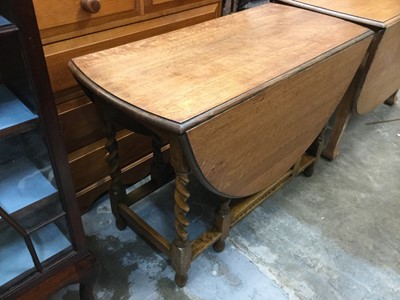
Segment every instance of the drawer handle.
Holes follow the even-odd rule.
[[[81,0],[81,5],[82,9],[83,9],[87,12],[92,13],[96,13],[100,11],[101,5],[100,0]]]

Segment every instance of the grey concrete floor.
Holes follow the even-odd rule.
[[[400,299],[400,120],[367,125],[366,123],[400,119],[400,104],[390,107],[382,105],[370,114],[360,117],[353,116],[343,137],[340,156],[332,163],[321,159],[312,178],[297,176],[232,229],[224,253],[215,253],[211,248],[192,262],[187,285],[183,288],[176,287],[173,280],[175,274],[164,256],[153,249],[129,229],[118,231],[115,226],[108,199],[100,199],[90,212],[83,216],[84,226],[90,247],[102,265],[102,270],[98,275],[94,291],[95,299],[195,299],[355,299]],[[173,184],[170,184],[144,204],[138,205],[135,209],[163,232],[169,239],[173,238],[172,201]],[[190,233],[193,238],[208,225],[215,198],[194,183],[191,188],[198,197],[192,204],[192,211],[198,211],[190,216],[192,223]],[[78,299],[77,285],[59,292],[53,299]]]

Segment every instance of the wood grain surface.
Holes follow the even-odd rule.
[[[317,62],[340,51],[372,34],[368,29],[342,20],[303,10],[276,4],[267,4],[262,6],[173,32],[73,59],[69,66],[80,80],[94,89],[98,88],[108,101],[113,102],[137,118],[169,129],[180,133],[245,100],[252,94],[256,94],[277,81],[297,73]]]
[[[206,122],[191,129],[187,133],[197,167],[213,189],[231,197],[243,197],[255,193],[272,184],[293,166],[321,131],[344,94],[362,59],[371,40],[367,39],[338,54],[319,63],[296,75],[276,84],[263,92]]]
[[[134,41],[199,23],[218,17],[219,3],[213,3],[208,5],[180,12],[176,14],[168,15],[160,18],[156,18],[112,29],[61,41],[45,45],[44,49],[53,91],[58,92],[74,87],[76,83],[67,67],[68,62],[71,58],[125,44]]]
[[[137,1],[127,0],[111,0],[101,1],[101,8],[99,12],[95,14],[88,12],[81,7],[81,1],[79,0],[58,1],[48,0],[34,0],[35,11],[37,15],[39,30],[83,21],[87,21],[95,18],[99,18],[118,13],[130,11],[137,14],[139,9]]]
[[[290,4],[298,7],[302,7],[316,11],[330,14],[349,20],[380,27],[382,28],[399,21],[400,17],[400,0],[382,0],[378,1],[374,0],[344,0],[340,1],[324,0],[279,0],[279,2]]]
[[[368,113],[381,104],[400,89],[400,21],[390,26],[386,29],[375,53],[375,54],[356,103],[353,109],[354,113],[362,115]]]
[[[371,111],[395,93],[400,87],[400,0],[384,0],[380,1],[366,0],[353,0],[339,1],[317,0],[278,0],[280,2],[322,13],[338,17],[366,25],[374,26],[376,32],[381,29],[382,38],[378,38],[374,40],[376,50],[372,53],[373,57],[368,58],[372,62],[367,67],[366,75],[362,79],[359,84],[358,91],[354,100],[352,109],[355,114],[365,114]]]

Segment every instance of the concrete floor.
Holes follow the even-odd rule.
[[[130,230],[118,231],[114,225],[108,199],[101,199],[91,211],[82,217],[90,247],[102,265],[102,271],[98,276],[94,291],[95,299],[172,299],[176,300],[227,299],[400,299],[400,136],[400,120],[368,125],[366,123],[400,118],[400,104],[390,107],[382,105],[372,113],[362,117],[353,116],[342,140],[340,156],[333,162],[321,160],[313,177],[297,176],[232,229],[224,252],[216,253],[211,249],[192,262],[187,287],[177,288],[173,281],[174,273],[164,256],[156,252]],[[172,195],[173,185],[169,185],[164,190],[153,195],[148,203],[135,209],[150,219],[155,227],[164,228],[164,233],[169,239],[173,239],[172,214],[167,211],[173,206]],[[210,205],[199,200],[193,209],[198,215],[192,215],[191,235],[195,236],[204,229],[210,218]],[[77,285],[59,292],[53,299],[78,299]],[[199,189],[196,194],[212,203],[214,198],[194,184],[191,189]]]

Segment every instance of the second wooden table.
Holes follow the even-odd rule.
[[[374,38],[358,71],[357,75],[338,108],[333,124],[328,144],[323,154],[326,158],[333,159],[338,155],[340,139],[348,121],[351,111],[357,115],[363,115],[371,111],[384,102],[390,105],[395,104],[397,92],[400,88],[400,0],[344,0],[340,1],[322,0],[280,0],[276,1],[299,7],[351,21],[372,29],[374,33]]]

